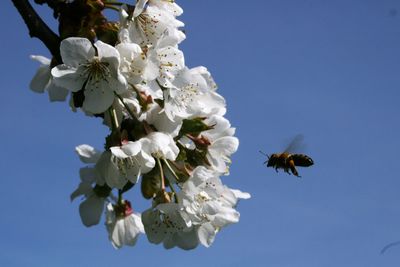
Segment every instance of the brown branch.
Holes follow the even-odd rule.
[[[28,1],[29,0],[11,0],[23,19],[28,28],[30,37],[34,38],[35,37],[41,40],[45,45],[51,53],[57,62],[58,63],[62,63],[59,49],[61,40],[59,36],[50,29],[47,25],[36,12]]]

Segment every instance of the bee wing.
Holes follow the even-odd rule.
[[[295,136],[289,144],[284,151],[284,153],[296,152],[299,151],[304,150],[305,146],[303,142],[304,136],[301,134],[299,134]]]
[[[382,249],[380,253],[383,254],[390,248],[394,246],[400,245],[400,241],[395,241],[397,242],[393,242],[387,245]]]
[[[313,160],[308,156],[303,154],[292,154],[291,158],[292,158],[295,165],[296,166],[306,167],[310,166],[314,164]]]

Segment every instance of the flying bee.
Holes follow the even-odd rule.
[[[298,154],[290,153],[294,148],[300,144],[303,138],[302,135],[297,135],[285,150],[281,153],[276,153],[268,155],[261,151],[259,152],[268,157],[268,159],[263,163],[268,165],[266,166],[275,168],[276,172],[278,172],[278,169],[283,169],[286,173],[290,174],[290,172],[297,177],[302,177],[298,173],[296,166],[303,167],[308,167],[314,164],[313,160],[308,156],[304,154]]]

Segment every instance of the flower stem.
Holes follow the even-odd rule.
[[[158,157],[156,158],[159,168],[160,172],[161,184],[161,188],[164,192],[165,190],[165,180],[162,164],[159,158]]]
[[[166,179],[165,179],[167,183],[169,188],[170,188],[174,195],[175,203],[177,203],[179,202],[177,196],[177,194],[173,185],[167,177]],[[164,159],[163,160],[163,161],[166,165],[169,170],[173,174],[177,181],[179,181],[179,178],[168,162],[168,160]]]
[[[115,108],[114,108],[111,106],[108,110],[110,118],[112,125],[112,130],[115,130],[119,128],[119,125],[116,112]]]
[[[137,122],[142,124],[146,133],[148,134],[152,132],[154,132],[153,131],[146,121],[142,121],[142,122],[138,120],[134,113],[130,110],[129,106],[124,102],[122,97],[115,93],[115,94],[123,105],[131,117],[131,118]]]
[[[132,118],[132,119],[136,119],[136,118],[135,114],[131,111],[128,105],[124,102],[122,97],[115,93],[115,94],[121,102],[129,114]]]
[[[125,4],[125,3],[114,1],[110,0],[112,1],[104,1],[103,3],[106,5],[114,5],[121,6]]]
[[[177,181],[178,182],[180,182],[180,178],[179,177],[173,169],[169,163],[168,160],[164,159],[163,160],[169,170],[173,175]]]
[[[106,4],[105,7],[106,8],[117,11],[118,13],[120,10],[120,9],[112,5]]]
[[[122,190],[118,190],[118,200],[117,201],[118,205],[122,205],[122,193],[123,195]]]

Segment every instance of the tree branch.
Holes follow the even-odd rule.
[[[59,49],[61,40],[59,36],[50,29],[47,25],[36,12],[28,1],[29,0],[11,0],[23,19],[28,28],[30,37],[35,37],[42,41],[49,50],[54,57],[58,63],[62,63]]]

